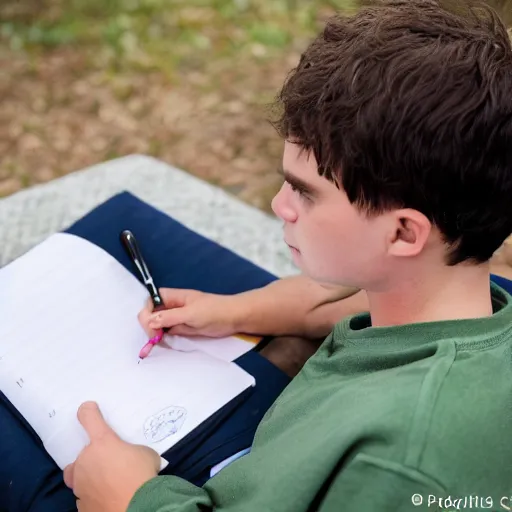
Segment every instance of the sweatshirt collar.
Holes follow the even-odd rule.
[[[459,345],[468,348],[480,348],[493,343],[494,340],[501,340],[502,334],[512,328],[512,297],[496,284],[491,282],[491,295],[494,312],[492,316],[472,319],[454,320],[427,322],[386,327],[372,327],[370,313],[362,313],[345,319],[336,325],[333,332],[334,352],[339,348],[346,348],[368,350],[374,347],[380,350],[387,349],[391,351],[410,348],[414,345],[421,345],[437,342],[443,339],[455,339]]]

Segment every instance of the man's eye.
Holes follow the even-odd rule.
[[[292,192],[296,193],[303,199],[308,199],[308,197],[307,195],[301,188],[297,187],[291,183],[288,183],[292,191]]]

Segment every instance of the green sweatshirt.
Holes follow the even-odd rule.
[[[494,315],[488,318],[416,324],[393,327],[371,327],[369,314],[361,314],[340,322],[267,413],[258,428],[251,452],[228,466],[200,488],[174,476],[159,476],[143,485],[132,499],[128,512],[312,512],[409,512],[417,510],[512,510],[512,298],[502,290],[492,285]]]

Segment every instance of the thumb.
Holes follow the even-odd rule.
[[[153,449],[147,446],[143,445],[137,445],[137,446],[141,451],[143,453],[150,459],[154,469],[157,473],[159,473],[161,469],[161,461],[163,460],[159,454]]]
[[[148,326],[152,329],[157,330],[163,328],[171,328],[177,325],[187,323],[189,316],[189,311],[186,306],[172,309],[163,310],[156,312],[152,314],[149,320]]]
[[[107,435],[117,435],[105,421],[101,412],[98,406],[95,402],[85,402],[80,407],[77,414],[78,419],[88,435],[91,442],[96,439],[99,439]]]

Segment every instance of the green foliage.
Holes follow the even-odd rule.
[[[217,58],[238,55],[260,58],[271,57],[274,52],[281,52],[295,42],[314,36],[324,15],[337,10],[354,11],[360,2],[368,3],[372,0],[1,0],[0,5],[0,44],[5,43],[13,50],[38,51],[69,46],[79,47],[89,53],[92,61],[103,67],[109,64],[114,68],[157,70],[169,73],[177,66],[189,66],[202,62],[210,62]],[[487,0],[506,15],[512,15],[512,0]]]
[[[104,66],[105,59],[119,67],[171,68],[195,54],[195,58],[210,60],[219,55],[225,56],[232,52],[254,53],[254,45],[258,45],[257,53],[260,57],[282,49],[291,44],[295,38],[309,37],[316,32],[319,14],[327,9],[352,8],[355,0],[320,0],[316,2],[309,0],[2,0],[0,7],[0,40],[15,50],[44,50],[72,45],[83,47],[90,52],[93,60],[101,58]]]
[[[291,34],[276,24],[269,22],[263,23],[256,23],[249,27],[249,37],[254,41],[264,45],[280,47],[284,46],[289,42]]]

